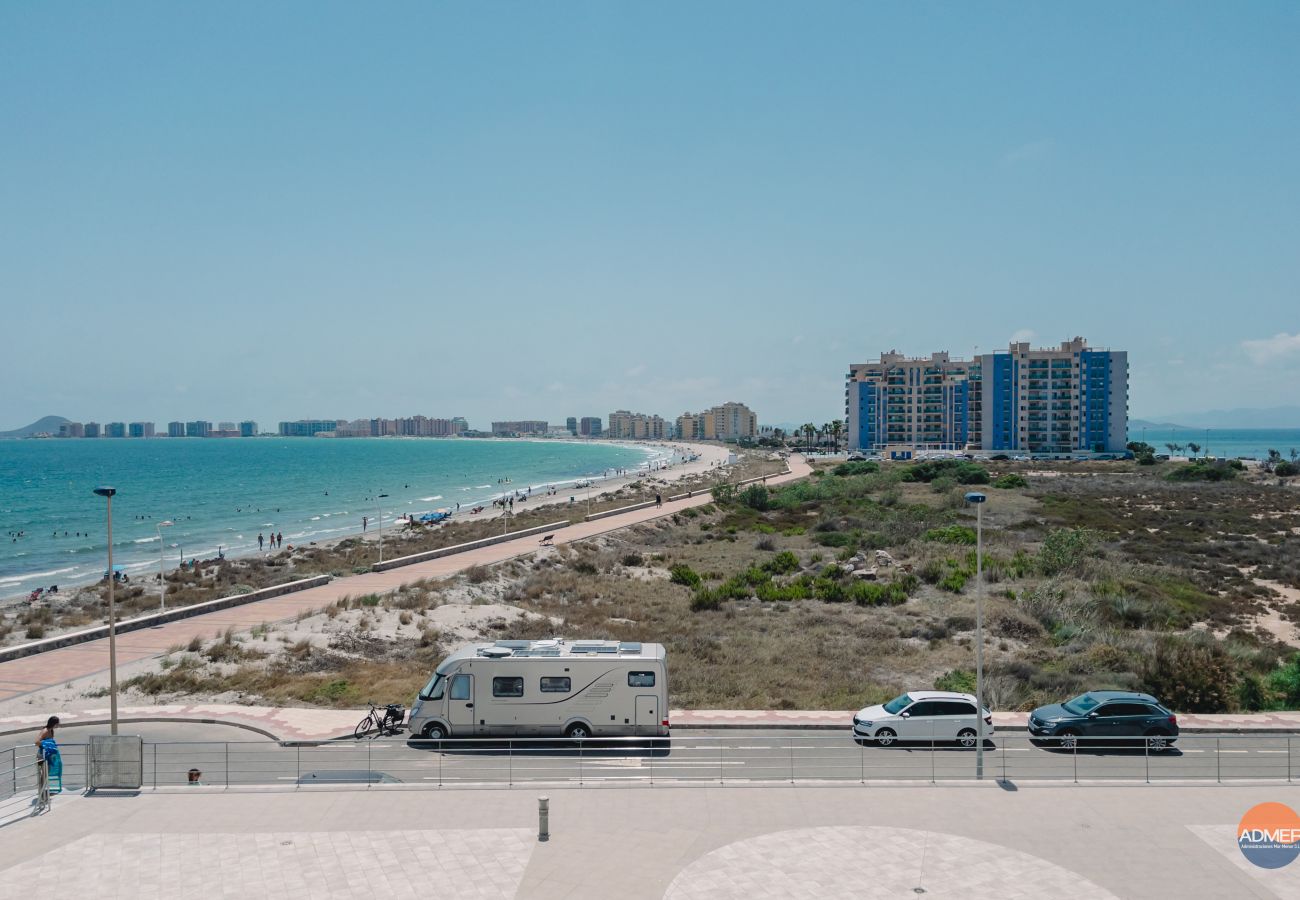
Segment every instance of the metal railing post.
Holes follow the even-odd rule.
[[[935,766],[936,766],[935,753],[935,743],[933,730],[932,729],[931,744],[931,751],[930,755],[931,763],[931,782],[932,784],[936,783]]]
[[[1082,737],[1076,736],[1074,740],[1073,750],[1072,754],[1073,758],[1073,781],[1076,785],[1078,782],[1077,756],[1079,743]]]
[[[38,813],[46,811],[50,808],[50,799],[47,763],[43,756],[38,756],[36,763],[37,769],[37,800],[36,807]]]
[[[1287,739],[1287,749],[1286,753],[1287,757],[1287,780],[1289,784],[1292,780],[1292,738],[1288,734]]]
[[[158,765],[157,754],[158,744],[154,742],[153,747],[153,789],[156,791],[158,784]]]
[[[441,788],[443,784],[442,774],[443,754],[442,740],[437,741],[438,765],[438,786]]]
[[[224,763],[225,775],[224,779],[226,789],[230,787],[229,747],[229,742],[225,742],[224,747]]]
[[[579,782],[580,788],[583,784],[583,764],[584,742],[579,739]]]
[[[1007,779],[1006,770],[1006,744],[1007,738],[1004,736],[1002,740],[1000,748],[1001,766],[1001,780],[1005,783]]]
[[[513,741],[509,739],[508,744],[508,786],[513,786]]]
[[[372,751],[373,742],[367,742],[367,790],[369,790],[373,780]]]
[[[1150,740],[1144,740],[1144,747],[1145,777],[1145,781],[1148,785],[1150,782],[1150,770],[1149,766],[1150,758]]]
[[[1216,782],[1221,784],[1221,738],[1216,737]]]
[[[865,784],[865,748],[866,744],[865,739],[859,739],[860,757],[860,784]]]
[[[295,788],[300,787],[301,785],[301,743],[296,744],[296,779]]]
[[[12,789],[15,794],[17,793],[17,776],[16,753],[16,747],[11,749],[11,763]]]
[[[792,734],[788,740],[788,744],[790,771],[790,782],[792,786],[795,782],[794,753],[794,744],[793,746],[794,737]]]
[[[720,739],[718,746],[719,754],[719,781],[720,785],[725,784],[723,773],[723,752],[724,746]]]

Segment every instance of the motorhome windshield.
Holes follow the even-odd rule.
[[[442,699],[445,683],[445,679],[441,674],[435,673],[429,682],[421,692],[420,697],[425,700],[435,700]]]

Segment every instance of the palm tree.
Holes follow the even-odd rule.
[[[833,450],[837,453],[840,439],[843,432],[843,424],[841,420],[837,419],[831,422],[831,430],[833,438]]]
[[[1187,445],[1188,450],[1193,454],[1198,454],[1202,447],[1198,444],[1190,441]]]
[[[803,424],[803,430],[806,436],[805,447],[806,451],[811,450],[812,440],[816,430],[815,426],[811,422]]]

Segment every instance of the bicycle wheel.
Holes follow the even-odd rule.
[[[373,720],[371,715],[367,715],[356,727],[354,731],[354,738],[359,739],[363,737],[373,726]]]

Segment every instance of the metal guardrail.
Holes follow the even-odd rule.
[[[144,788],[160,789],[191,784],[228,788],[277,786],[299,788],[325,785],[430,787],[593,786],[938,783],[975,781],[974,748],[929,741],[891,745],[857,744],[845,733],[804,736],[748,735],[597,739],[575,742],[559,739],[443,740],[377,740],[280,743],[271,741],[144,743],[142,763]],[[1073,748],[1038,747],[1024,734],[1000,734],[985,744],[985,780],[1002,782],[1149,783],[1180,781],[1219,783],[1244,780],[1289,783],[1300,776],[1300,735],[1182,736],[1171,750],[1155,751],[1141,742],[1080,738]],[[63,745],[65,790],[85,786],[85,745]]]

